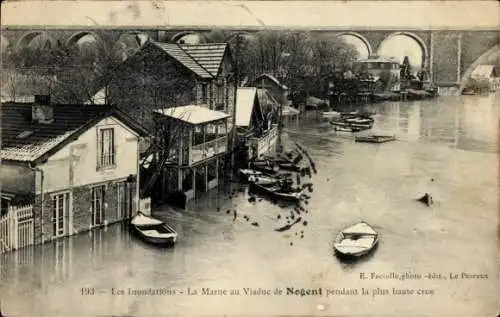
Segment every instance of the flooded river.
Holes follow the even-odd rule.
[[[397,135],[397,141],[379,145],[355,143],[351,134],[333,132],[326,121],[309,118],[301,123],[300,131],[288,132],[285,139],[305,145],[315,162],[318,173],[313,175],[314,188],[302,223],[287,232],[276,232],[290,210],[262,201],[251,204],[243,191],[230,199],[226,190],[213,191],[181,213],[164,208],[156,211],[155,215],[168,221],[179,231],[180,239],[174,250],[153,248],[131,237],[119,223],[106,229],[3,255],[1,260],[0,293],[2,312],[7,316],[85,316],[120,315],[149,316],[248,315],[411,316],[493,316],[497,314],[498,292],[498,134],[500,111],[500,94],[488,96],[441,97],[437,100],[373,105],[377,113],[374,130]],[[359,263],[345,264],[333,256],[332,248],[334,235],[344,227],[360,220],[368,221],[380,234],[380,244],[374,254]],[[287,288],[320,290],[322,295],[287,295]],[[433,194],[435,204],[428,207],[414,200],[426,192]],[[214,289],[214,295],[202,295],[202,288]],[[237,209],[237,218],[225,213],[229,209]],[[253,295],[245,295],[245,288],[253,288]],[[152,291],[162,295],[145,294]],[[276,287],[283,291],[275,294]]]

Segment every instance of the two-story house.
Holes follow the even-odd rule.
[[[192,184],[199,183],[198,189],[208,190],[216,181],[201,181],[212,176],[211,170],[220,171],[224,169],[220,164],[227,164],[229,160],[225,159],[233,145],[231,136],[234,122],[236,78],[233,59],[229,47],[226,43],[203,44],[181,44],[161,43],[148,40],[135,54],[123,62],[113,73],[108,80],[106,87],[106,95],[109,102],[118,107],[153,132],[154,136],[151,145],[143,148],[148,167],[140,170],[145,175],[141,187],[144,193],[152,192],[161,193],[157,200],[162,200],[173,190],[188,192],[185,186],[179,186],[181,178],[193,179],[183,174],[190,173],[200,176]],[[178,146],[183,146],[192,145],[188,153],[184,153],[183,158],[176,158],[177,169],[174,173],[171,168],[172,164],[170,152],[175,152]],[[214,135],[223,139],[217,141],[221,146],[217,147],[217,161],[211,161],[213,152],[208,151]],[[178,117],[178,112],[187,113],[199,119],[194,121]],[[221,123],[221,127],[216,133],[211,126],[213,122],[212,118],[217,118],[216,123]],[[170,114],[167,110],[171,108],[180,108]],[[190,128],[194,136],[190,139]],[[187,132],[178,135],[179,130]],[[198,157],[197,151],[203,154]],[[183,172],[186,166],[190,168]]]
[[[139,139],[148,135],[148,131],[134,121],[126,114],[110,106],[62,105],[51,104],[49,96],[35,96],[35,103],[3,103],[1,107],[1,131],[2,139],[0,155],[1,160],[0,175],[2,186],[2,217],[6,217],[13,204],[30,204],[32,221],[31,234],[35,244],[84,231],[114,222],[129,218],[139,205],[139,195],[135,185],[138,180],[139,158]],[[8,237],[0,233],[0,244],[9,245]],[[18,197],[31,197],[31,200],[22,199]]]

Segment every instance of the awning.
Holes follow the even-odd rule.
[[[237,88],[236,109],[236,126],[248,127],[250,125],[251,117],[256,96],[257,92],[257,88],[247,87],[243,88]]]
[[[191,124],[199,124],[208,123],[228,118],[230,116],[226,113],[209,109],[208,106],[188,105],[186,106],[168,108],[155,110],[156,113],[185,122]]]

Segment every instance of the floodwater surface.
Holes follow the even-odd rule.
[[[499,94],[487,96],[440,97],[429,101],[376,104],[371,109],[377,112],[374,131],[397,135],[396,141],[378,145],[355,143],[352,134],[333,131],[326,121],[310,117],[300,123],[300,130],[288,131],[285,136],[287,144],[298,142],[306,148],[315,162],[318,173],[308,180],[314,184],[309,203],[301,214],[302,220],[289,231],[279,232],[273,230],[286,224],[291,208],[274,205],[266,201],[249,202],[247,194],[235,184],[209,193],[181,212],[165,207],[155,210],[155,216],[168,221],[179,232],[179,241],[174,249],[159,249],[135,240],[120,224],[96,231],[2,255],[0,282],[0,305],[5,316],[83,316],[114,315],[150,316],[247,315],[412,316],[493,316],[498,313],[498,160]],[[360,220],[370,223],[380,233],[380,243],[374,253],[358,263],[342,263],[333,254],[333,239],[341,229]],[[428,191],[434,197],[434,204],[429,207],[415,200]],[[244,288],[253,288],[252,295],[246,295]],[[201,294],[209,288],[212,295]]]

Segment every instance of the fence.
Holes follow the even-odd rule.
[[[18,249],[34,244],[34,230],[33,207],[32,205],[27,205],[23,206],[10,206],[6,215],[0,218],[0,253]]]

